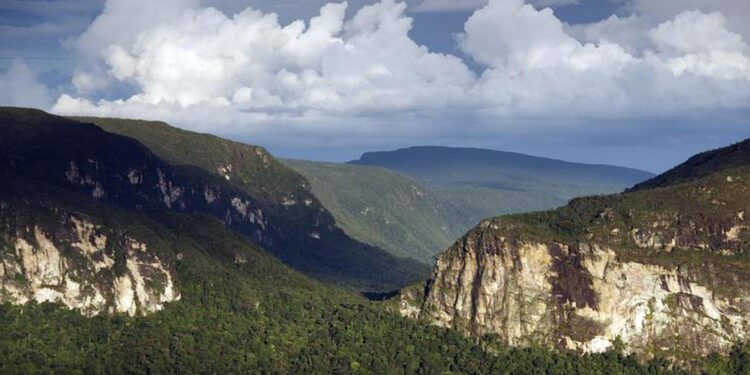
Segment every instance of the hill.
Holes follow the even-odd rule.
[[[721,149],[705,152],[694,156],[685,162],[654,178],[643,182],[635,186],[630,190],[638,190],[669,186],[691,181],[700,178],[705,177],[720,171],[745,166],[750,164],[750,140],[746,140]]]
[[[477,336],[498,335],[507,343],[520,346],[537,345],[597,352],[619,345],[644,357],[665,356],[677,361],[694,363],[715,351],[727,351],[750,334],[748,281],[750,277],[750,229],[745,216],[750,205],[750,161],[744,157],[745,149],[736,145],[703,154],[653,180],[655,188],[642,187],[630,192],[606,196],[578,198],[561,208],[545,212],[511,215],[485,220],[439,257],[431,281],[403,292],[399,308],[404,314],[443,326],[452,327]]]
[[[311,185],[313,193],[334,216],[337,224],[349,235],[361,241],[384,249],[400,257],[410,257],[432,265],[435,254],[444,249],[473,225],[450,204],[441,200],[438,196],[411,177],[383,168],[331,163],[324,163],[295,160],[284,160],[283,162],[296,170],[307,178]]]
[[[578,196],[617,192],[654,176],[647,172],[626,168],[604,165],[581,164],[508,152],[480,149],[440,147],[413,147],[394,151],[365,153],[361,158],[349,163],[359,165],[377,166],[394,170],[414,177],[431,189],[443,200],[451,203],[465,216],[475,223],[482,219],[502,214],[533,211],[557,207]]]
[[[257,214],[249,218],[261,201],[226,183],[226,178],[165,162],[136,140],[104,132],[98,127],[30,110],[1,108],[0,113],[0,328],[0,374],[68,373],[111,374],[184,373],[490,373],[559,373],[573,368],[582,373],[681,373],[660,361],[643,364],[616,353],[582,357],[571,352],[559,353],[538,349],[517,350],[488,339],[480,345],[458,333],[406,320],[349,291],[313,280],[286,265],[251,241],[246,230],[261,231],[267,223]],[[747,352],[740,350],[731,359],[716,358],[710,365],[731,371]],[[233,198],[241,199],[246,214],[230,208]]]
[[[78,118],[79,121],[94,124],[109,132],[134,139],[149,148],[155,155],[189,176],[210,179],[213,185],[232,191],[224,193],[221,189],[200,187],[196,199],[204,202],[215,216],[238,230],[291,266],[319,279],[364,290],[382,291],[397,288],[408,280],[418,280],[426,275],[427,268],[418,262],[393,256],[379,248],[352,239],[337,227],[333,218],[310,191],[309,183],[298,173],[279,162],[263,148],[230,141],[213,136],[180,130],[165,123],[122,119]],[[243,221],[255,222],[252,228],[243,226]],[[216,210],[223,200],[229,207]],[[229,213],[240,217],[230,218]]]

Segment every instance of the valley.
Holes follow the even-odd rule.
[[[0,173],[0,303],[0,371],[4,373],[70,372],[101,373],[225,372],[272,373],[506,373],[571,372],[600,374],[681,373],[707,369],[729,374],[748,352],[742,344],[747,330],[745,321],[748,231],[743,221],[748,202],[747,142],[698,157],[625,193],[577,198],[559,209],[487,218],[465,234],[466,217],[423,180],[380,167],[278,160],[261,148],[173,128],[164,123],[102,118],[64,118],[29,109],[1,108]],[[447,242],[430,274],[429,258]],[[364,295],[394,296],[382,301],[368,301]]]

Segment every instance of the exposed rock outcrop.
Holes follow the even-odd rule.
[[[42,216],[31,215],[28,207],[16,208],[4,202],[0,207],[0,303],[24,304],[30,302],[58,302],[89,316],[101,313],[123,313],[131,316],[148,314],[162,309],[166,303],[179,300],[180,295],[175,286],[174,261],[168,252],[158,253],[149,249],[149,245],[131,236],[97,224],[84,217],[54,208]]]
[[[415,287],[403,291],[397,304],[401,314],[480,337],[491,334],[510,345],[539,345],[592,352],[603,352],[622,342],[625,350],[647,357],[658,355],[686,361],[718,351],[722,352],[750,337],[750,262],[746,257],[750,236],[744,215],[748,202],[747,185],[748,169],[731,171],[692,183],[658,190],[578,200],[559,210],[542,213],[504,217],[484,221],[439,257],[431,278],[423,292]]]

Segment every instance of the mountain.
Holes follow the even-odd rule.
[[[349,163],[353,164],[384,167],[409,175],[419,180],[445,201],[451,202],[473,225],[483,219],[502,214],[535,211],[561,206],[572,198],[579,196],[618,192],[634,184],[653,177],[650,173],[633,169],[604,165],[581,164],[508,152],[467,148],[433,147],[412,147],[395,151],[366,153],[358,160]]]
[[[692,157],[684,163],[656,177],[643,182],[635,186],[630,190],[637,190],[670,186],[690,181],[695,179],[702,178],[723,170],[741,167],[750,164],[750,139],[721,149],[705,152]]]
[[[287,266],[253,241],[264,238],[274,224],[261,203],[288,196],[288,191],[267,189],[264,197],[255,198],[246,190],[229,184],[226,177],[187,165],[173,165],[134,139],[104,131],[96,126],[27,109],[0,108],[0,371],[4,374],[67,373],[108,374],[185,373],[518,373],[560,373],[572,368],[588,373],[680,373],[659,360],[644,364],[616,353],[580,357],[575,353],[554,352],[542,349],[513,349],[489,340],[481,345],[457,332],[407,320],[388,311],[383,304],[370,302],[350,290],[317,281]],[[738,351],[737,356],[716,359],[709,365],[733,371],[748,352]]]
[[[153,155],[173,167],[177,174],[201,182],[199,186],[181,186],[179,181],[173,183],[156,175],[163,194],[155,198],[157,205],[183,211],[210,213],[223,221],[230,227],[241,232],[291,266],[319,279],[365,290],[383,290],[395,289],[407,282],[422,279],[428,270],[423,264],[411,260],[395,257],[377,247],[364,244],[349,237],[335,225],[334,219],[310,191],[309,183],[300,175],[277,160],[261,147],[247,145],[204,134],[199,134],[178,129],[161,122],[98,118],[76,118],[80,122],[93,124],[123,139],[132,139],[146,146]],[[153,182],[145,181],[145,186],[155,186]]]
[[[349,235],[361,241],[381,248],[397,256],[413,258],[432,265],[435,254],[444,249],[474,225],[448,202],[444,202],[438,196],[411,177],[383,168],[354,165],[293,160],[282,161],[299,172],[310,182],[313,193],[332,214],[337,224]]]
[[[750,333],[750,226],[745,219],[750,205],[750,164],[745,143],[702,154],[627,193],[575,199],[562,208],[544,212],[504,216],[483,221],[440,256],[429,283],[405,289],[397,301],[402,314],[478,336],[496,335],[507,344],[524,346],[535,345],[600,352],[617,346],[645,357],[662,356],[678,361],[695,362],[715,351],[727,352],[734,344],[744,342]]]

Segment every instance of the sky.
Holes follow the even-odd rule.
[[[264,146],[277,156],[332,161],[355,160],[362,152],[422,145],[437,145],[491,148],[582,162],[614,164],[661,172],[695,153],[750,138],[750,1],[742,0],[409,0],[329,2],[318,0],[6,0],[0,2],[0,105],[31,106],[59,114],[124,117],[166,121],[175,126]]]

